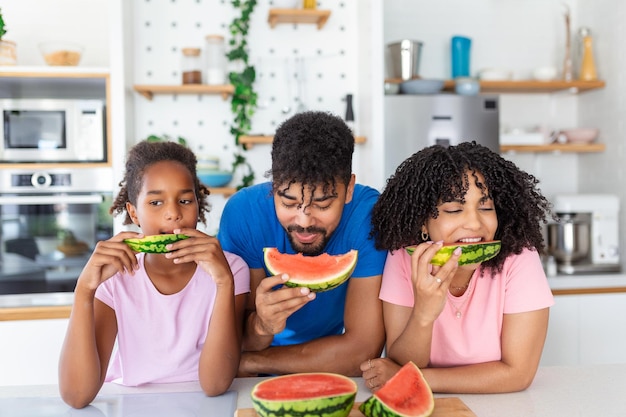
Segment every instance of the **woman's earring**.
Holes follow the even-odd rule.
[[[422,231],[421,233],[421,237],[422,241],[427,242],[429,239],[429,234],[426,232]]]

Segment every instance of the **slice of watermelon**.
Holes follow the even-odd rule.
[[[359,410],[367,417],[426,417],[431,415],[434,409],[434,399],[432,391],[418,367],[412,362],[408,362],[377,391],[359,406]]]
[[[443,245],[441,249],[438,250],[429,263],[436,265],[441,266],[450,259],[454,250],[458,247],[462,247],[462,253],[460,259],[459,257],[458,265],[464,265],[481,263],[493,258],[500,252],[501,246],[501,241],[495,240],[477,243],[453,243]],[[413,245],[405,248],[408,254],[411,256],[415,249]]]
[[[264,248],[264,262],[269,272],[273,275],[277,275],[285,273],[289,275],[289,280],[284,284],[291,287],[307,287],[316,292],[328,291],[335,288],[345,282],[351,275],[356,265],[358,254],[358,250],[352,250],[342,255],[335,255],[323,254],[316,256],[304,256],[301,254],[285,254],[281,253],[275,248]]]
[[[125,239],[124,242],[133,250],[137,252],[154,253],[164,253],[168,252],[165,245],[189,238],[188,236],[181,234],[162,234],[160,235],[145,236],[144,238],[133,238]]]
[[[310,416],[343,417],[348,416],[353,406],[357,390],[357,385],[353,380],[342,375],[329,373],[298,373],[265,379],[254,386],[251,392],[252,404],[260,417],[295,416]]]

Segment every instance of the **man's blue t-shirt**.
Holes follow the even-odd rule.
[[[241,256],[251,269],[264,268],[266,276],[270,275],[264,265],[263,247],[275,247],[282,253],[295,254],[286,232],[278,220],[275,209],[271,183],[267,182],[242,189],[230,197],[224,209],[221,219],[218,237],[223,249]],[[356,184],[351,202],[345,205],[339,225],[327,243],[324,252],[333,255],[343,254],[352,249],[358,250],[357,264],[351,278],[360,278],[382,275],[387,252],[376,250],[373,239],[369,236],[371,228],[371,211],[379,195],[378,191],[370,187]],[[342,334],[344,327],[344,311],[348,282],[330,291],[318,293],[315,300],[311,301],[288,318],[285,329],[274,337],[272,345],[276,346],[298,344],[324,336]]]

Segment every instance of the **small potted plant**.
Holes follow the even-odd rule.
[[[0,65],[15,65],[17,61],[16,52],[16,44],[15,42],[3,39],[3,36],[7,33],[6,28],[1,9],[0,10]]]

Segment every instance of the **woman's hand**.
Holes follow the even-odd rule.
[[[195,262],[212,277],[218,287],[225,285],[234,286],[232,272],[219,242],[217,238],[208,235],[196,229],[186,228],[182,229],[175,229],[173,233],[186,235],[190,237],[165,246],[170,251],[165,254],[165,257],[172,260],[175,264],[191,262]]]
[[[414,312],[423,323],[430,323],[434,322],[444,308],[449,287],[452,280],[458,268],[458,260],[462,252],[462,248],[456,248],[453,253],[451,258],[441,267],[430,264],[431,260],[438,250],[443,246],[443,242],[426,242],[417,246],[411,256],[411,277],[413,285],[415,303],[414,304]]]
[[[133,274],[138,267],[138,264],[135,253],[123,240],[130,238],[142,238],[143,234],[128,231],[119,233],[108,240],[104,241],[99,241],[96,245],[94,250],[78,279],[77,286],[83,288],[93,291],[103,282],[110,278],[116,273],[127,272]]]
[[[375,358],[361,363],[360,367],[365,384],[372,392],[374,392],[381,388],[391,377],[397,373],[401,366],[389,358]]]

